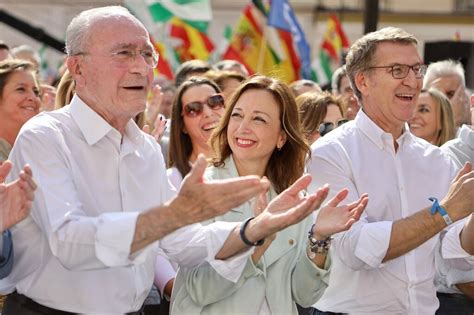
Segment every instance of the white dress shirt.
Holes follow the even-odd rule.
[[[227,261],[215,260],[215,256],[236,223],[218,223],[209,228],[196,224],[180,229],[131,256],[130,249],[139,213],[168,201],[176,194],[166,178],[166,171],[160,147],[153,138],[142,133],[133,121],[128,122],[123,136],[75,95],[70,105],[57,111],[41,114],[32,119],[22,128],[10,156],[15,166],[8,179],[16,178],[23,164],[30,163],[38,187],[30,216],[12,229],[15,252],[15,267],[10,276],[0,283],[4,292],[16,290],[43,305],[53,308],[77,313],[98,314],[118,314],[134,311],[140,308],[152,285],[156,255],[160,247],[171,259],[186,266],[194,266],[206,260],[222,275],[232,281],[238,280],[250,252],[249,250]]]
[[[309,192],[314,192],[317,187],[329,182],[331,189],[329,199],[341,189],[347,187],[350,193],[344,203],[356,200],[364,193],[369,193],[369,203],[360,220],[349,231],[337,234],[331,247],[331,255],[333,262],[329,286],[321,299],[315,305],[319,310],[355,314],[433,314],[438,307],[435,287],[433,282],[435,273],[434,252],[440,237],[436,236],[404,255],[384,263],[382,261],[388,249],[393,222],[412,215],[431,204],[429,197],[443,198],[448,191],[449,185],[456,172],[455,164],[438,148],[412,135],[406,126],[402,135],[396,140],[399,146],[395,153],[392,135],[383,131],[361,109],[355,120],[344,125],[312,144],[312,157],[309,167],[309,172],[314,178]],[[459,234],[463,226],[462,221],[450,226],[442,241],[442,251],[444,258],[454,266],[461,269],[473,268],[474,260],[460,246]]]
[[[458,137],[445,143],[441,148],[445,152],[453,158],[460,166],[464,165],[468,161],[474,164],[474,127],[464,125],[460,128]]]
[[[436,260],[437,274],[435,281],[435,284],[438,292],[449,293],[461,293],[460,290],[454,285],[460,283],[465,283],[474,281],[474,269],[466,271],[449,267],[442,258],[439,250],[437,250]],[[468,161],[474,164],[474,129],[467,125],[464,125],[460,128],[458,137],[445,143],[441,148],[445,152],[461,167]]]

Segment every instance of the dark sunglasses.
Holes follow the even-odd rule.
[[[220,110],[218,109],[224,108],[224,97],[220,94],[216,94],[211,96],[207,99],[206,103],[198,102],[199,101],[189,103],[189,104],[184,105],[184,114],[189,117],[196,117],[202,114],[204,107],[205,104],[208,105],[212,110]]]
[[[346,119],[341,119],[337,121],[336,126],[331,122],[325,122],[321,123],[318,130],[321,137],[325,135],[336,128],[349,121]]]

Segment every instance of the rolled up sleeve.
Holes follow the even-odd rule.
[[[253,251],[252,247],[225,260],[220,260],[215,258],[229,235],[239,223],[233,222],[224,222],[220,221],[204,226],[200,224],[195,224],[184,227],[165,237],[160,242],[160,246],[167,256],[172,260],[185,267],[191,268],[196,266],[205,261],[216,270],[218,274],[230,281],[235,282],[238,280],[244,269],[247,260]]]

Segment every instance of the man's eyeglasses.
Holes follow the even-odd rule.
[[[141,56],[149,68],[156,68],[157,64],[158,64],[159,56],[154,50],[150,49],[137,50],[131,49],[120,49],[119,51],[113,52],[109,55],[116,64],[123,66],[129,66],[132,62],[136,61],[137,56]],[[94,54],[87,52],[80,52],[73,55],[94,55]],[[106,55],[101,57],[107,57]]]
[[[396,65],[388,66],[373,66],[368,68],[370,69],[385,68],[390,69],[393,78],[398,79],[403,79],[407,77],[410,69],[414,72],[416,78],[418,79],[423,78],[426,72],[427,68],[427,66],[423,64],[417,64],[410,66],[411,65],[399,64],[394,64]]]
[[[336,128],[349,121],[346,119],[341,119],[336,122],[336,126],[333,122],[325,122],[321,123],[318,130],[321,137],[325,135]]]
[[[197,102],[192,102],[188,104],[184,105],[184,114],[188,117],[196,117],[202,114],[204,107],[205,104],[201,102],[195,101]],[[211,96],[207,99],[206,104],[207,105],[213,110],[218,110],[224,108],[224,97],[220,94],[216,94]]]

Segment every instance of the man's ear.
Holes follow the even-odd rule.
[[[367,72],[361,71],[356,74],[354,79],[356,87],[360,91],[362,95],[366,95],[366,92],[367,94],[369,88],[368,81],[368,76]]]
[[[68,57],[66,62],[67,68],[70,73],[76,84],[76,88],[78,86],[84,85],[85,81],[83,76],[82,73],[82,64],[80,56],[70,56],[72,57]]]

